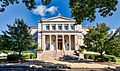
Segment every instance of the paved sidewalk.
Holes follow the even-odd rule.
[[[75,68],[80,69],[93,68],[97,68],[95,69],[100,68],[100,69],[103,68],[110,68],[115,69],[117,67],[114,66],[104,65],[96,63],[78,63],[70,62],[66,62],[54,60],[44,60],[44,62],[50,62],[56,64],[64,64],[73,69],[77,69]]]

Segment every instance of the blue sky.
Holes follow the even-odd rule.
[[[0,11],[0,35],[2,30],[7,30],[7,26],[5,25],[9,24],[13,25],[11,24],[14,23],[16,17],[17,18],[24,19],[26,23],[30,26],[37,26],[37,21],[41,19],[42,18],[47,18],[55,16],[57,16],[59,13],[64,16],[72,18],[71,17],[71,11],[69,7],[69,0],[53,0],[47,7],[45,6],[41,6],[39,1],[37,4],[38,5],[37,9],[35,9],[31,11],[30,11],[27,9],[26,8],[24,5],[25,4],[17,4],[8,6],[5,11],[1,13]],[[120,1],[118,0],[119,2],[117,6],[117,8],[118,8],[116,12],[114,12],[113,16],[105,18],[104,18],[100,16],[98,16],[100,15],[96,13],[97,17],[95,21],[89,24],[91,25],[95,25],[97,23],[104,23],[102,22],[109,24],[107,25],[111,27],[109,28],[116,28],[120,27],[120,22],[119,24],[120,20]],[[82,23],[84,24],[82,25],[87,25],[90,23],[86,21]],[[41,13],[41,7],[43,11]]]

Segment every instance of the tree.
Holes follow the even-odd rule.
[[[82,21],[87,20],[91,22],[95,20],[96,16],[95,14],[96,12],[100,13],[100,15],[104,17],[111,16],[112,16],[113,12],[116,11],[117,7],[116,9],[116,4],[117,6],[118,2],[117,0],[70,0],[69,4],[71,9],[72,15],[76,20],[77,22],[77,24],[81,24],[81,22],[84,22]]]
[[[19,4],[20,0],[0,0],[0,6],[1,4],[0,11],[1,12],[3,12],[7,6],[11,5],[10,4],[14,5],[15,4]],[[24,3],[27,8],[27,9],[31,10],[35,8],[36,3],[35,0],[21,0],[22,2],[23,3]],[[41,0],[39,1],[43,3],[41,4],[47,5],[52,1],[50,0]]]
[[[85,35],[85,40],[84,44],[87,45],[87,50],[96,51],[94,52],[99,52],[101,56],[102,57],[103,57],[103,52],[106,51],[106,43],[108,40],[108,32],[106,32],[110,29],[109,28],[105,23],[101,23],[103,24],[100,24],[93,28],[89,30],[90,31],[86,34],[88,35]],[[104,58],[102,58],[102,59],[103,59]]]
[[[113,12],[116,11],[117,8],[116,7],[117,3],[118,5],[118,0],[69,0],[69,6],[71,9],[72,15],[76,21],[77,23],[75,24],[80,24],[85,20],[87,20],[91,22],[95,20],[96,16],[95,14],[96,12],[100,13],[100,15],[104,17],[111,16],[112,16]],[[3,12],[7,6],[11,5],[9,4],[13,4],[17,3],[18,5],[19,1],[17,0],[0,0],[1,5],[0,12]],[[22,0],[22,3],[24,3],[26,7],[30,10],[34,9],[36,5],[36,2],[39,2],[36,0],[37,1],[33,0]],[[41,1],[43,5],[47,5],[51,3],[50,2],[53,0],[40,0],[40,3]]]
[[[85,35],[84,44],[88,46],[87,47],[86,49],[92,51],[99,52],[102,58],[103,56],[103,52],[105,52],[105,54],[113,55],[118,56],[120,56],[120,28],[119,28],[114,32],[116,33],[112,33],[108,34],[110,33],[108,32],[110,28],[104,23],[103,23],[101,24],[100,24],[93,28],[89,30],[87,34]]]
[[[107,47],[106,52],[106,54],[109,54],[114,55],[118,57],[120,56],[120,26],[115,32],[111,32],[109,35],[109,37],[106,47]]]
[[[12,51],[15,51],[19,53],[19,57],[21,57],[21,52],[24,51],[31,49],[33,49],[32,45],[33,47],[33,40],[31,35],[30,34],[29,27],[25,24],[23,19],[16,19],[12,26],[11,25],[7,25],[8,27],[8,31],[3,31],[4,35],[3,34],[4,40],[3,38],[4,42],[3,45],[8,49]]]

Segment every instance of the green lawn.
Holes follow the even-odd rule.
[[[6,57],[1,56],[3,57],[0,57],[0,59],[7,59],[7,55]]]
[[[0,64],[7,63],[7,57],[0,57]]]
[[[117,64],[120,64],[120,57],[116,57],[117,59]]]

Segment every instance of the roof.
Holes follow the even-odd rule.
[[[75,22],[75,20],[71,18],[65,17],[60,14],[58,16],[49,18],[43,18],[42,21],[50,21],[48,22],[53,21],[71,21]]]

